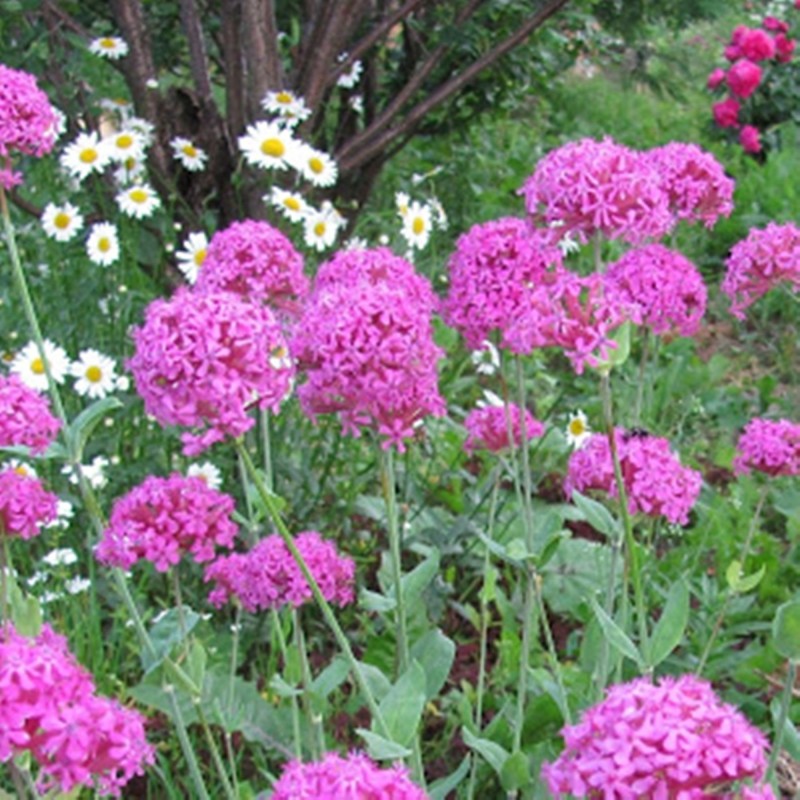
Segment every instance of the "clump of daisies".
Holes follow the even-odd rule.
[[[440,201],[435,197],[425,203],[416,200],[411,200],[408,194],[404,192],[397,192],[395,196],[396,211],[401,221],[401,234],[411,251],[424,249],[428,245],[432,233],[435,229],[446,230],[448,223],[446,213]]]

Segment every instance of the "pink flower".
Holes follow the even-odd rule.
[[[54,440],[62,423],[51,414],[49,403],[43,395],[28,387],[14,374],[8,377],[0,376],[0,447],[27,446],[35,454],[43,453]]]
[[[764,29],[778,33],[787,33],[790,27],[788,23],[773,16],[766,16],[763,20],[762,25]]]
[[[538,282],[549,268],[561,266],[561,255],[559,250],[534,233],[526,221],[510,217],[475,225],[459,237],[448,263],[449,277],[449,292],[442,305],[442,314],[445,322],[460,331],[470,349],[479,349],[492,331],[503,331],[524,305],[528,290]]]
[[[712,104],[712,110],[714,118],[717,125],[721,127],[736,127],[740,124],[738,117],[740,109],[740,103],[734,98],[730,97],[725,100]]]
[[[663,677],[657,685],[645,677],[610,687],[603,701],[585,711],[579,722],[562,729],[566,747],[556,761],[543,764],[542,775],[555,799],[567,797],[619,800],[638,798],[700,800],[712,796],[730,800],[743,796],[736,786],[739,781],[756,781],[756,787],[745,789],[745,797],[773,798],[766,783],[762,785],[767,765],[765,736],[734,707],[720,701],[709,683],[690,675],[677,678]]]
[[[790,61],[796,47],[796,40],[788,38],[784,33],[779,33],[775,35],[776,56],[776,60],[781,63],[786,63]]]
[[[724,169],[714,156],[693,144],[673,142],[648,151],[648,155],[660,173],[664,189],[668,194],[670,209],[677,218],[689,221],[703,221],[707,228],[711,228],[721,216],[729,216],[733,209],[734,181],[725,174]]]
[[[602,274],[579,276],[565,269],[561,269],[548,274],[537,284],[530,289],[517,315],[508,325],[503,335],[503,344],[515,353],[526,354],[537,348],[552,347],[562,348],[577,373],[581,374],[586,364],[593,366],[601,359],[605,359],[616,345],[611,338],[612,333],[630,316],[628,306],[613,284]]]
[[[444,413],[444,402],[438,390],[437,363],[443,352],[434,344],[431,317],[436,300],[428,282],[414,272],[411,266],[385,248],[374,250],[355,250],[342,253],[320,268],[315,287],[307,302],[291,346],[307,379],[297,390],[302,409],[313,418],[322,413],[338,413],[346,432],[358,436],[362,426],[374,428],[385,438],[384,447],[396,445],[400,451],[426,415]]]
[[[774,421],[755,417],[746,426],[737,443],[736,454],[733,464],[736,474],[743,474],[756,470],[772,476],[800,475],[800,425],[784,419]]]
[[[695,266],[680,253],[659,244],[652,244],[642,248],[629,250],[617,261],[608,266],[607,279],[615,284],[632,309],[632,318],[639,324],[647,325],[658,335],[673,333],[690,337],[696,333],[706,308],[707,291],[701,275]]]
[[[709,75],[707,81],[707,88],[710,90],[714,90],[724,82],[726,77],[726,71],[720,68],[715,68]]]
[[[40,157],[51,151],[55,143],[56,115],[45,93],[39,89],[35,78],[31,74],[13,69],[0,63],[0,156],[10,157],[14,151],[21,153]]]
[[[303,271],[303,258],[286,236],[267,222],[254,220],[243,220],[213,234],[195,285],[195,291],[205,294],[221,291],[230,291],[249,299],[264,303],[294,314],[298,313],[297,305],[308,292],[309,282]]]
[[[735,62],[728,71],[727,76],[727,83],[732,93],[743,99],[750,97],[761,82],[762,70],[759,65],[745,58]]]
[[[755,126],[749,125],[744,125],[740,131],[739,140],[744,150],[749,153],[756,153],[760,152],[762,148],[760,140],[760,132]]]
[[[6,468],[0,474],[0,522],[6,535],[16,535],[28,540],[40,534],[41,528],[56,519],[58,498],[52,493],[45,490],[38,478],[26,474],[22,474],[13,468]]]
[[[345,757],[332,752],[325,755],[322,761],[307,763],[292,761],[285,765],[279,779],[274,786],[272,800],[299,800],[304,797],[313,800],[427,800],[428,796],[421,788],[412,783],[404,766],[398,765],[381,769],[364,754],[352,753]]]
[[[664,516],[671,522],[685,525],[701,490],[702,478],[700,473],[682,465],[672,452],[668,441],[663,438],[617,428],[615,432],[616,445],[629,505],[629,511],[633,514],[641,512],[650,516]],[[616,498],[618,494],[607,434],[594,434],[570,456],[564,488],[568,497],[576,490],[583,494],[590,490],[600,490]]]
[[[248,413],[253,405],[277,411],[292,387],[294,369],[280,325],[268,308],[244,300],[232,293],[198,294],[182,288],[169,300],[156,300],[148,307],[144,325],[134,330],[135,355],[127,362],[147,411],[163,425],[197,426],[205,431],[198,434],[184,433],[184,454],[195,455],[227,435],[238,438],[255,423]]]
[[[212,605],[220,607],[231,597],[235,597],[246,611],[253,612],[268,609],[278,609],[286,605],[297,607],[313,600],[312,591],[303,574],[280,536],[275,533],[259,541],[249,552],[242,554],[237,553],[217,558],[205,571],[205,582],[216,581],[216,586],[208,597]],[[339,555],[333,542],[323,539],[318,532],[308,531],[297,534],[294,542],[326,600],[342,607],[354,601],[355,564],[352,559]]]
[[[215,557],[215,547],[231,548],[238,529],[230,518],[235,506],[233,498],[209,487],[203,479],[174,473],[167,478],[151,476],[114,503],[109,523],[96,547],[95,554],[101,563],[128,569],[140,559],[150,560],[158,571],[165,572],[178,563],[184,555],[191,554],[197,563],[210,561]]]
[[[464,446],[467,452],[483,449],[493,452],[499,452],[513,446],[519,446],[523,440],[523,417],[519,405],[510,404],[506,405],[488,405],[471,410],[467,416],[464,423],[468,433]],[[544,426],[525,408],[524,415],[525,438],[529,440],[540,437],[544,434]],[[511,433],[511,440],[509,436],[509,428]]]
[[[621,145],[607,137],[600,141],[585,139],[569,143],[552,151],[539,161],[533,173],[525,182],[520,192],[524,196],[526,208],[536,225],[553,226],[553,236],[573,235],[581,241],[586,241],[597,232],[611,239],[620,238],[631,244],[641,243],[650,238],[659,238],[673,228],[674,220],[670,213],[658,173],[644,154]]]
[[[751,61],[755,62],[769,59],[774,57],[776,50],[775,43],[770,35],[764,30],[759,28],[755,29],[748,29],[743,33],[738,42],[740,48],[743,56]]]
[[[795,292],[800,288],[800,229],[792,223],[780,225],[771,221],[764,229],[751,229],[747,237],[733,246],[726,262],[727,270],[721,289],[732,301],[730,312],[739,319],[744,319],[746,309],[759,298],[783,281],[789,282]]]

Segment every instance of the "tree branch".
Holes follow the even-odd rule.
[[[190,67],[195,87],[203,106],[212,106],[213,102],[208,61],[202,28],[195,0],[180,0],[180,18],[189,46]]]

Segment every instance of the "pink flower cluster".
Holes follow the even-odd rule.
[[[763,229],[751,229],[747,237],[733,246],[726,262],[726,274],[720,289],[732,300],[731,313],[739,319],[744,319],[746,309],[754,302],[781,282],[788,282],[796,293],[800,287],[800,229],[792,223],[780,224],[772,222]]]
[[[540,437],[544,434],[544,425],[533,417],[529,410],[524,409],[524,417],[519,406],[511,403],[507,405],[488,405],[471,410],[467,416],[464,423],[468,433],[464,446],[465,450],[470,453],[478,449],[484,449],[493,452],[499,452],[513,446],[519,446],[523,441],[523,418],[524,418],[525,438],[529,440]],[[509,435],[509,427],[511,434],[511,441]]]
[[[285,766],[279,779],[275,784],[271,800],[298,800],[302,798],[317,800],[427,800],[428,795],[411,781],[405,766],[397,765],[382,769],[363,754],[351,753],[346,758],[332,752],[325,755],[322,761],[303,764],[298,761],[291,761]]]
[[[30,74],[0,64],[0,156],[6,167],[0,167],[0,186],[9,189],[21,182],[21,176],[10,169],[10,156],[15,152],[41,157],[52,150],[56,135],[56,115],[45,93],[40,90],[34,77]]]
[[[127,362],[147,411],[163,425],[179,425],[206,428],[201,434],[184,433],[182,437],[185,455],[195,455],[227,435],[239,437],[255,424],[247,410],[255,406],[277,410],[293,385],[294,369],[280,325],[269,309],[228,292],[198,294],[182,288],[169,300],[157,299],[148,307],[144,324],[133,332],[136,354]]]
[[[324,413],[338,413],[346,432],[358,436],[362,425],[374,428],[385,438],[384,447],[395,445],[401,450],[426,415],[444,413],[444,402],[438,390],[437,363],[443,353],[433,342],[431,315],[437,301],[428,282],[415,273],[412,266],[386,248],[343,251],[320,267],[314,289],[309,297],[292,342],[292,348],[307,379],[297,390],[302,408],[311,417]]]
[[[546,274],[538,284],[528,291],[526,301],[514,319],[510,320],[503,336],[503,344],[515,353],[526,354],[537,348],[554,347],[562,348],[578,374],[582,373],[586,363],[594,367],[599,359],[605,359],[616,345],[611,338],[612,334],[629,316],[628,304],[615,287],[604,275],[597,273],[581,277],[563,268]]]
[[[706,309],[707,291],[701,275],[695,266],[680,253],[659,244],[651,244],[644,247],[627,251],[621,258],[607,267],[607,280],[614,283],[631,310],[632,319],[638,324],[645,325],[658,334],[676,333],[683,336],[691,336],[696,333]]]
[[[26,446],[35,454],[42,453],[52,443],[61,427],[61,422],[52,415],[47,399],[43,395],[28,387],[15,375],[7,376],[0,376],[0,447]]]
[[[10,467],[0,471],[0,523],[3,535],[15,535],[27,540],[40,534],[41,528],[56,519],[58,498],[52,493],[45,490],[38,478],[18,472],[15,468]]]
[[[561,267],[562,260],[560,251],[534,232],[526,221],[511,217],[478,224],[460,236],[448,263],[449,277],[449,292],[442,305],[442,315],[446,323],[460,331],[470,349],[479,349],[492,331],[503,331],[524,305],[529,291],[551,267]]]
[[[648,151],[648,156],[661,176],[663,189],[667,192],[670,210],[677,218],[691,222],[702,221],[708,229],[714,226],[721,216],[729,216],[733,209],[734,181],[725,174],[724,169],[714,156],[694,144],[677,142],[672,142]]]
[[[746,426],[738,440],[733,464],[735,473],[741,474],[756,470],[771,476],[795,476],[800,474],[800,425],[784,419],[774,421],[755,417]]]
[[[140,559],[150,560],[157,570],[163,572],[178,564],[183,555],[191,554],[197,563],[207,562],[214,558],[216,547],[231,547],[237,532],[237,526],[230,520],[235,504],[232,497],[209,487],[203,479],[174,473],[167,478],[151,476],[114,503],[109,523],[96,547],[96,556],[102,563],[127,569]]]
[[[234,223],[213,235],[207,249],[207,253],[194,288],[201,294],[229,291],[292,314],[298,313],[297,304],[308,292],[309,282],[303,271],[303,258],[284,234],[265,221],[245,220]]]
[[[598,233],[610,239],[620,238],[631,244],[639,244],[650,238],[660,238],[673,228],[675,220],[671,214],[659,171],[647,154],[621,145],[607,137],[602,140],[584,139],[566,144],[552,151],[539,161],[533,173],[525,182],[520,192],[524,196],[526,208],[536,225],[550,227],[554,238],[569,234],[584,242]]]
[[[645,678],[610,687],[603,701],[585,711],[580,721],[562,730],[566,748],[555,762],[543,764],[542,776],[556,800],[566,797],[589,798],[596,800],[631,800],[635,798],[702,800],[709,798],[775,800],[769,784],[763,783],[767,765],[765,736],[734,707],[721,701],[708,683],[691,675],[677,677],[664,677],[656,685]],[[744,781],[755,782],[755,786],[742,786]]]
[[[9,624],[0,634],[0,763],[27,752],[40,765],[43,776],[41,791],[57,788],[65,794],[80,786],[95,788],[100,794],[119,796],[123,787],[132,777],[143,773],[145,766],[154,763],[154,749],[146,742],[143,715],[108,698],[97,695],[92,678],[77,662],[69,651],[65,640],[46,625],[36,639],[22,637]]]
[[[672,523],[686,524],[691,510],[699,495],[702,483],[701,473],[682,465],[671,451],[669,442],[665,439],[637,431],[627,431],[618,427],[615,431],[615,441],[630,512],[635,513],[641,512],[650,516],[663,516]],[[570,456],[564,488],[569,497],[575,490],[583,494],[591,490],[601,490],[616,498],[618,494],[608,436],[604,434],[592,434],[584,444]]]
[[[209,595],[210,603],[219,608],[233,595],[246,611],[253,612],[268,609],[277,609],[287,605],[298,607],[313,599],[311,588],[281,537],[274,533],[259,541],[249,552],[220,557],[205,569],[205,582],[216,581],[216,586]],[[339,555],[333,542],[322,538],[316,530],[298,533],[295,539],[296,546],[326,600],[342,607],[354,600],[355,563],[352,559]]]

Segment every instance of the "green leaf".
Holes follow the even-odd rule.
[[[411,751],[407,748],[393,741],[387,739],[369,730],[361,728],[357,728],[356,733],[364,739],[367,744],[368,755],[375,760],[396,760],[405,758],[411,755]]]
[[[359,594],[359,607],[366,611],[381,613],[387,613],[393,611],[396,607],[396,599],[367,589],[362,589]]]
[[[404,599],[409,602],[419,598],[423,592],[439,572],[440,562],[440,556],[438,550],[434,549],[426,559],[408,573],[402,576],[401,581],[402,590]]]
[[[176,645],[182,642],[186,635],[191,632],[200,620],[200,616],[188,606],[184,606],[183,611],[185,630],[182,630],[179,612],[177,608],[168,609],[150,630],[150,635],[156,655],[152,656],[148,649],[143,649],[140,658],[145,674],[149,673],[162,663]]]
[[[403,746],[409,745],[413,738],[419,724],[426,700],[426,675],[418,661],[413,661],[409,667],[392,687],[379,704],[379,709],[393,741]]]
[[[592,618],[589,606],[588,598],[596,595],[610,581],[611,565],[611,550],[608,545],[583,539],[564,539],[551,559],[541,570],[543,578],[543,594],[548,605],[555,614],[569,614],[586,623]]]
[[[346,660],[342,657],[337,657],[320,672],[310,685],[310,691],[316,696],[321,699],[325,699],[346,680],[349,674],[349,666]]]
[[[521,751],[517,751],[506,759],[502,767],[500,775],[501,783],[504,789],[508,792],[514,792],[521,788],[529,785],[532,780],[529,761],[528,757]]]
[[[431,800],[446,800],[449,796],[462,782],[469,772],[470,758],[465,757],[457,769],[447,777],[439,779],[428,787],[428,795]]]
[[[275,691],[278,696],[287,698],[292,697],[298,697],[304,694],[302,690],[290,684],[278,674],[276,673],[272,678],[269,683],[270,688]]]
[[[485,580],[479,595],[479,601],[489,604],[496,598],[496,590],[497,580],[499,575],[498,571],[491,563],[485,573]]]
[[[619,522],[604,505],[577,492],[573,492],[572,500],[581,512],[585,521],[597,531],[614,540],[618,540],[620,536],[620,527]]]
[[[450,672],[454,660],[456,649],[456,644],[439,629],[428,631],[411,648],[410,654],[412,659],[419,663],[426,677],[426,684],[425,697],[427,702],[436,697],[444,685]]]
[[[67,441],[72,441],[75,448],[76,456],[79,462],[82,458],[83,450],[89,437],[102,418],[112,411],[123,407],[123,403],[117,397],[107,396],[94,402],[77,415],[66,432]]]
[[[40,635],[42,624],[42,616],[40,604],[36,597],[22,594],[14,584],[9,584],[9,589],[16,589],[16,591],[9,591],[9,596],[11,608],[11,617],[18,632],[27,637],[34,637]]]
[[[194,640],[191,644],[186,662],[185,670],[196,686],[202,686],[204,682],[207,659],[207,654],[200,641]]]
[[[630,345],[632,322],[626,321],[618,328],[613,333],[609,338],[617,343],[617,347],[613,349],[608,349],[608,355],[606,359],[598,359],[594,367],[599,373],[609,373],[614,367],[623,365],[627,360],[630,354]]]
[[[502,773],[503,766],[509,757],[509,753],[502,746],[491,740],[475,736],[468,728],[462,727],[462,738],[465,744],[471,749],[480,754],[500,777]]]
[[[782,746],[794,760],[800,761],[800,734],[791,719],[787,716],[785,721],[783,737],[781,742]],[[779,721],[781,716],[781,697],[774,697],[770,704],[770,710],[774,727],[777,727]]]
[[[793,661],[800,661],[800,599],[784,603],[778,609],[773,624],[773,636],[776,649],[780,654]]]
[[[590,599],[593,610],[607,640],[618,652],[634,661],[642,672],[646,670],[646,665],[638,649],[629,637],[617,624],[600,606],[594,598]]]
[[[733,560],[726,571],[726,578],[729,586],[732,591],[738,593],[745,593],[755,588],[761,581],[766,571],[765,563],[757,572],[747,576],[742,576],[742,564],[737,560]]]
[[[679,579],[670,589],[664,608],[652,634],[649,645],[649,666],[655,667],[668,657],[682,639],[689,619],[690,601],[688,587],[683,579]]]

